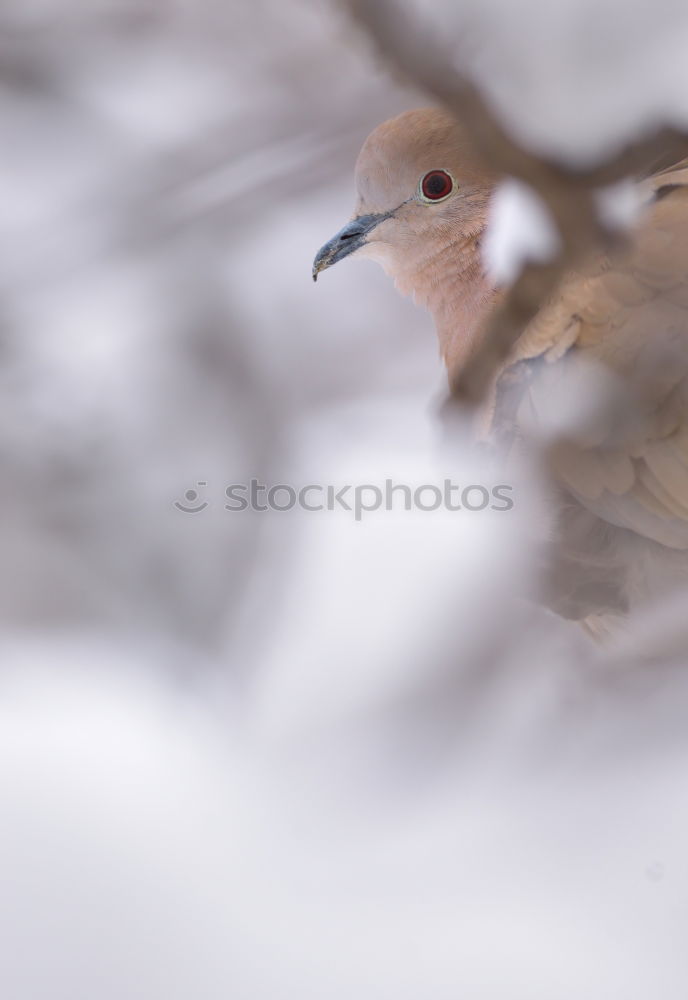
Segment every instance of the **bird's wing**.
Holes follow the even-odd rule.
[[[540,423],[556,442],[550,456],[555,477],[586,509],[606,521],[674,549],[688,549],[688,163],[684,162],[649,179],[651,203],[633,234],[630,246],[616,258],[596,259],[584,273],[570,275],[524,331],[498,381],[493,428],[508,420],[516,425]],[[594,401],[600,378],[606,380],[605,391]]]

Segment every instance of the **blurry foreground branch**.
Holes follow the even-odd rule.
[[[591,250],[609,248],[618,238],[618,233],[607,228],[599,218],[594,201],[594,190],[633,175],[645,174],[671,163],[688,154],[688,137],[673,128],[660,128],[654,134],[628,146],[603,163],[587,169],[576,169],[523,149],[503,127],[473,82],[455,69],[449,53],[416,20],[390,0],[343,0],[345,6],[377,46],[387,63],[450,110],[459,119],[476,152],[490,170],[511,175],[530,185],[543,200],[559,232],[560,253],[547,264],[526,263],[517,279],[488,320],[484,343],[466,367],[453,378],[452,395],[456,400],[478,401],[524,328],[566,272]]]

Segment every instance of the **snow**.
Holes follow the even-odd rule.
[[[492,197],[488,218],[488,228],[482,245],[483,257],[488,273],[494,282],[499,285],[511,283],[518,275],[527,262],[543,263],[553,258],[560,249],[560,239],[555,226],[544,203],[534,190],[524,183],[511,178],[500,183]]]

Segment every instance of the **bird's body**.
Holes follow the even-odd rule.
[[[521,427],[538,418],[546,422],[564,398],[577,408],[578,421],[555,439],[548,452],[548,464],[559,495],[559,514],[544,591],[551,606],[571,618],[621,616],[633,607],[688,586],[688,270],[688,169],[682,165],[649,182],[655,189],[637,227],[629,235],[629,243],[617,256],[595,258],[584,272],[570,275],[524,330],[497,381],[494,423],[504,417],[498,400],[500,384],[509,386],[512,424]],[[604,377],[600,405],[594,403],[594,376]]]
[[[482,421],[490,436],[540,435],[545,441],[556,511],[542,578],[547,603],[564,616],[584,621],[597,632],[636,605],[688,584],[688,168],[685,161],[642,183],[647,205],[623,248],[613,255],[598,254],[568,276],[524,329],[494,382]],[[451,375],[465,363],[480,342],[486,319],[500,293],[487,277],[480,246],[487,223],[487,208],[495,182],[471,160],[456,122],[443,111],[425,109],[404,114],[376,129],[364,144],[357,165],[358,204],[354,218],[317,256],[313,274],[355,249],[380,261],[404,294],[410,294],[433,314],[443,356]],[[574,416],[562,422],[562,408]]]

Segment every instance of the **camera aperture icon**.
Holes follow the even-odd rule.
[[[185,513],[197,513],[209,506],[209,502],[202,500],[198,490],[193,488],[185,490],[184,497],[185,502],[175,501],[173,505],[175,508]],[[196,487],[203,487],[207,486],[207,481],[197,481]]]

